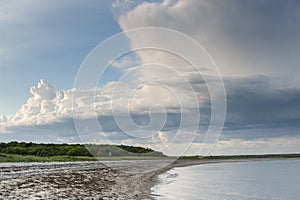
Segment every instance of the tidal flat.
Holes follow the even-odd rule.
[[[221,159],[217,160],[178,160],[170,163],[170,160],[137,160],[115,161],[95,161],[73,162],[55,162],[33,163],[0,163],[0,199],[151,199],[151,189],[157,182],[157,175],[162,173],[174,167],[178,167],[201,164],[225,162],[241,162],[255,160],[253,159],[228,159],[224,160]],[[254,159],[257,160],[267,160],[265,159]]]

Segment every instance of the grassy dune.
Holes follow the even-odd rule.
[[[97,159],[93,157],[81,156],[57,156],[45,157],[37,156],[23,155],[9,154],[5,154],[1,153],[0,156],[0,162],[59,162],[78,161],[93,161],[97,160]]]
[[[5,154],[1,153],[0,156],[0,162],[62,162],[83,161],[94,161],[101,160],[99,161],[104,161],[131,160],[152,160],[171,159],[167,157],[146,157],[138,156],[140,157],[134,156],[122,156],[102,157],[98,157],[78,156],[51,156],[47,157],[37,156],[19,155],[13,154]]]

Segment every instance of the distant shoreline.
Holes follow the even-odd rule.
[[[143,154],[124,156],[107,156],[103,157],[83,156],[60,155],[54,156],[47,156],[25,155],[15,154],[1,153],[0,151],[0,163],[3,162],[67,162],[90,161],[107,161],[130,160],[176,160],[180,161],[184,160],[189,161],[207,161],[230,160],[236,160],[259,159],[279,159],[296,158],[300,158],[300,154],[273,154],[251,155],[230,155],[208,156],[204,157],[198,156],[183,156],[179,157],[165,156],[152,156],[148,155],[143,157]]]

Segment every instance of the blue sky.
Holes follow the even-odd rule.
[[[56,89],[68,89],[73,88],[74,78],[80,65],[91,50],[102,41],[114,34],[119,33],[121,30],[113,15],[111,1],[89,1],[85,3],[81,1],[59,1],[50,3],[35,1],[26,1],[22,3],[15,1],[2,1],[3,6],[1,12],[12,16],[7,19],[0,20],[0,26],[1,48],[4,51],[1,56],[0,69],[0,92],[3,94],[0,101],[0,113],[4,115],[13,115],[27,100],[30,95],[29,88],[37,83],[42,78],[54,84]]]
[[[45,142],[87,142],[86,138],[99,141],[137,145],[146,145],[169,154],[182,154],[189,145],[188,154],[197,154],[202,145],[206,152],[215,144],[214,154],[265,153],[300,152],[300,58],[300,3],[296,0],[255,0],[251,1],[231,0],[191,0],[129,1],[125,0],[105,1],[55,0],[50,3],[46,1],[18,1],[0,0],[0,112],[0,140],[7,141],[11,140]],[[111,63],[101,80],[98,88],[73,88],[80,66],[94,48],[98,48],[89,58],[95,59],[90,64],[95,66],[95,72],[105,67],[96,65],[106,55],[126,49],[136,49],[146,44],[150,47],[168,47],[188,53],[191,59],[200,60],[205,63],[196,70],[179,57],[164,51],[149,49],[138,50],[122,56],[117,61],[103,60],[107,64]],[[200,52],[194,45],[187,46],[190,41],[196,41],[205,48],[214,61],[209,60],[204,51]],[[145,27],[157,27],[174,30],[165,35],[164,31],[142,30]],[[98,74],[90,71],[88,76],[80,82],[91,83]],[[212,107],[216,108],[218,122],[210,127],[212,112]],[[157,123],[155,127],[147,126],[151,119],[148,110],[154,112],[152,120]],[[121,43],[111,43],[110,36],[121,37]],[[207,141],[203,144],[204,132],[211,129],[213,134],[206,137]],[[190,114],[182,127],[180,121],[185,112]],[[226,105],[226,115],[222,124],[222,105]],[[103,131],[93,127],[95,121],[102,125]],[[219,128],[223,128],[221,136],[217,138]],[[158,118],[166,123],[157,129],[160,124]],[[156,131],[149,137],[150,127]],[[130,108],[131,115],[127,116],[125,111]],[[200,125],[195,127],[194,119],[198,120]],[[226,96],[222,97],[223,82]],[[101,54],[101,45],[107,48]],[[140,140],[148,134],[149,140]],[[140,31],[129,32],[137,27]],[[215,62],[219,71],[213,69]],[[170,147],[164,150],[165,142]],[[186,86],[186,80],[193,91]],[[211,97],[216,97],[218,101],[213,101]],[[183,34],[175,35],[176,30]],[[78,119],[73,118],[74,111]],[[126,33],[113,36],[123,31]],[[179,135],[178,128],[182,128]]]

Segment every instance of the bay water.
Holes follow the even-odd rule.
[[[194,166],[175,168],[159,176],[159,183],[151,189],[153,198],[160,200],[164,199],[177,200],[183,199],[196,200],[282,200],[300,200],[300,160],[275,160],[273,161],[261,161],[239,162],[224,163],[206,164]]]

